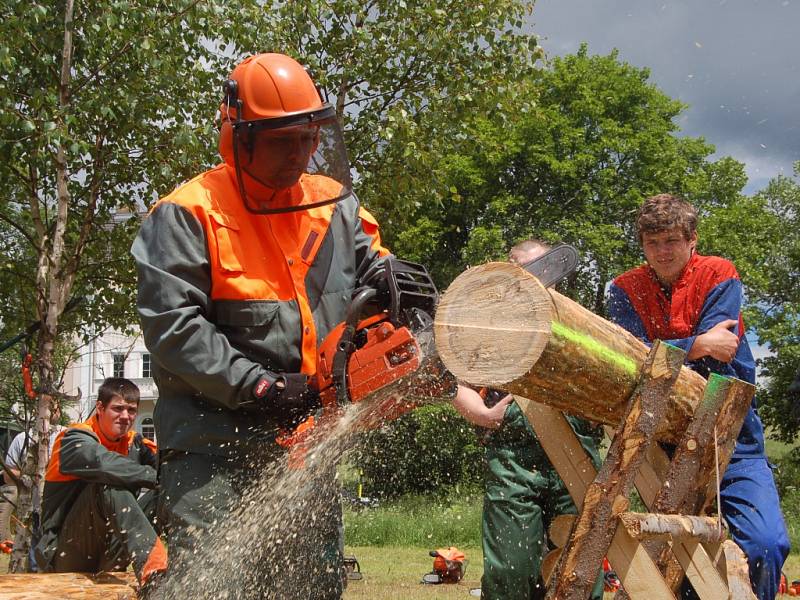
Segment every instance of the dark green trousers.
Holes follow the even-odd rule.
[[[52,561],[47,570],[58,572],[77,572],[124,571],[132,563],[137,576],[141,579],[142,570],[157,542],[157,535],[142,507],[130,491],[95,483],[87,484],[76,500],[58,533],[55,552]]]
[[[339,599],[342,594],[344,570],[340,504],[338,490],[332,473],[312,474],[288,468],[283,450],[276,446],[232,457],[176,452],[162,454],[159,472],[161,489],[158,518],[165,523],[170,557],[169,575],[164,587],[166,598],[190,598],[200,587],[206,596],[233,599]]]
[[[482,598],[492,600],[531,600],[544,598],[546,591],[540,575],[542,561],[548,550],[547,530],[554,517],[560,514],[576,514],[576,509],[562,481],[550,464],[532,429],[516,403],[508,406],[501,428],[488,434],[486,441],[485,486],[482,527],[484,562],[484,572],[482,580]],[[600,464],[596,445],[590,437],[580,435],[579,439],[596,466]],[[592,598],[602,598],[602,575],[593,589]],[[574,429],[577,422],[569,419]]]

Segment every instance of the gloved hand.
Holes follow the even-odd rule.
[[[388,282],[386,276],[386,264],[397,259],[390,255],[382,260],[378,260],[373,262],[366,271],[359,279],[362,286],[375,289],[379,295],[384,294],[388,292]]]
[[[307,375],[300,373],[280,373],[274,381],[264,377],[257,382],[253,389],[253,394],[259,402],[277,421],[281,427],[288,428],[295,426],[321,405],[318,392],[309,386],[309,379]]]

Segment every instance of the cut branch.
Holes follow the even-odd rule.
[[[684,539],[698,541],[705,543],[719,543],[727,539],[727,531],[717,518],[686,515],[674,515],[626,512],[619,515],[619,519],[630,535],[639,540],[656,539]]]

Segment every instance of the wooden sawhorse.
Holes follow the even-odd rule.
[[[586,600],[593,586],[605,555],[620,578],[625,592],[632,600],[672,599],[684,573],[702,600],[754,600],[744,554],[733,541],[725,539],[709,519],[695,518],[712,505],[716,496],[717,474],[726,470],[741,425],[752,401],[755,387],[739,380],[711,375],[702,401],[670,460],[654,439],[655,430],[666,411],[669,394],[683,364],[686,353],[665,343],[655,342],[644,365],[638,385],[629,402],[627,415],[613,439],[601,471],[597,472],[561,411],[525,398],[516,398],[556,471],[560,475],[580,513],[574,518],[567,543],[554,555],[546,557],[544,572],[559,557],[548,585],[548,598]],[[628,513],[628,496],[635,484],[651,515]]]

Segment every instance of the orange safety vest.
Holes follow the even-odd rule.
[[[305,285],[305,279],[325,236],[336,204],[332,204],[302,211],[264,215],[249,212],[239,198],[234,172],[226,165],[219,165],[168,195],[153,207],[165,202],[175,203],[190,211],[204,227],[210,262],[212,287],[211,300],[257,300],[296,301],[300,312],[302,361],[301,372],[311,375],[315,373],[318,341],[317,333]],[[298,192],[309,203],[338,195],[341,185],[325,176],[304,175],[298,184]],[[359,215],[364,231],[373,238],[373,247],[381,256],[389,253],[381,244],[377,222],[365,209],[359,208]]]

